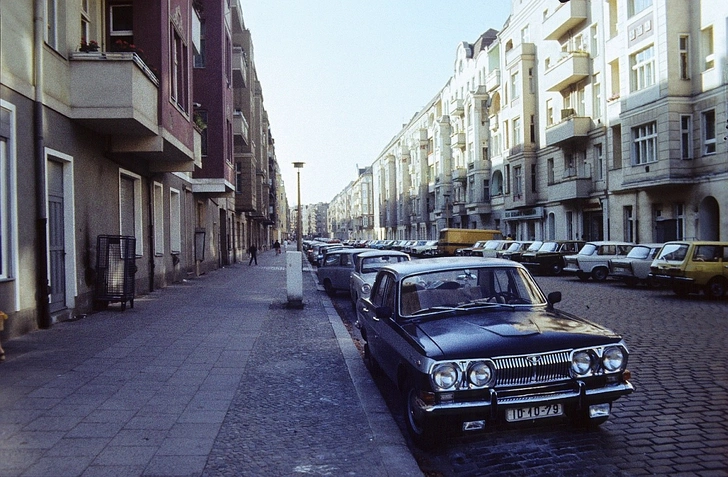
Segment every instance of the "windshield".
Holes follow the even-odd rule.
[[[650,247],[640,246],[636,246],[627,254],[626,258],[647,259],[650,254]]]
[[[496,240],[486,241],[484,248],[490,250],[496,249],[498,246],[500,242]]]
[[[579,252],[580,255],[593,255],[596,251],[599,248],[595,245],[590,243],[587,243]]]
[[[688,244],[665,244],[656,260],[676,261],[680,262],[684,260],[687,254],[688,248]]]
[[[542,292],[529,274],[520,268],[512,267],[484,267],[465,269],[439,270],[405,277],[401,282],[400,299],[400,314],[404,317],[418,316],[449,310],[456,310],[505,306],[545,304],[546,300]]]
[[[557,250],[559,245],[555,242],[546,242],[537,250],[540,252],[553,252]]]
[[[381,268],[386,265],[403,261],[407,261],[410,257],[401,255],[381,255],[383,256],[369,257],[362,258],[361,273],[376,273]]]
[[[544,242],[538,241],[537,241],[533,243],[525,250],[529,252],[537,251],[539,250],[543,243]]]
[[[507,251],[512,252],[519,251],[522,245],[522,244],[518,242],[514,242],[516,243],[512,243],[508,248]]]

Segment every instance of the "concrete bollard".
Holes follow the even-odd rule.
[[[288,307],[295,308],[303,308],[302,285],[303,276],[302,267],[302,253],[298,251],[286,251],[286,275],[287,287]]]

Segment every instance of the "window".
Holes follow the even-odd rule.
[[[633,156],[632,165],[638,165],[657,161],[656,144],[657,138],[656,123],[652,122],[644,125],[633,128]]]
[[[194,68],[205,68],[205,20],[200,19],[200,38],[199,53],[194,54]]]
[[[536,140],[536,132],[535,115],[532,114],[530,117],[530,142],[535,144]]]
[[[537,165],[532,163],[531,168],[531,192],[535,193],[536,191],[537,193]]]
[[[504,194],[510,194],[511,184],[511,166],[509,165],[505,165],[505,175],[503,183],[504,187]]]
[[[546,125],[551,127],[554,123],[554,113],[553,102],[551,99],[547,99],[549,100],[546,100]]]
[[[687,160],[688,159],[692,159],[692,115],[680,115],[681,141],[681,159]]]
[[[630,56],[631,76],[631,85],[632,91],[639,91],[649,87],[655,84],[654,46],[650,46]]]
[[[631,243],[634,239],[634,227],[633,210],[632,206],[623,206],[624,230],[624,240]]]
[[[46,24],[45,41],[51,48],[57,49],[58,45],[58,11],[57,0],[46,0]]]
[[[201,155],[204,157],[208,155],[208,131],[209,127],[208,122],[208,110],[196,110],[195,113],[199,118],[202,123],[204,123],[205,127],[201,132]]]
[[[520,77],[519,72],[514,72],[511,76],[511,98],[513,102],[520,97],[520,92],[521,88]]]
[[[629,18],[639,13],[652,6],[652,0],[628,0],[628,12]]]
[[[523,177],[522,170],[522,166],[516,166],[513,170],[514,174],[513,175],[513,189],[515,197],[520,197],[523,193],[523,188],[522,183]]]
[[[622,169],[622,153],[621,130],[621,126],[617,125],[612,128],[612,140],[613,162],[613,169]]]
[[[163,195],[163,184],[154,181],[153,194],[153,216],[154,238],[154,251],[155,255],[160,256],[164,254],[164,218]]]
[[[713,34],[713,27],[711,26],[701,31],[702,40],[702,44],[701,46],[704,59],[704,70],[712,69],[715,65],[714,51]]]
[[[136,252],[137,256],[143,255],[143,235],[142,212],[142,197],[141,176],[125,170],[120,169],[119,178],[119,197],[120,231],[121,235],[136,237]]]
[[[523,143],[522,135],[521,118],[514,118],[512,122],[513,128],[513,147],[517,146]]]
[[[170,250],[172,254],[178,254],[181,250],[181,199],[179,190],[170,188]]]
[[[243,188],[242,167],[242,163],[238,161],[235,164],[236,189],[236,193],[242,193]]]
[[[82,0],[81,17],[81,38],[87,41],[93,40],[90,37],[90,23],[89,4],[88,0]]]
[[[602,115],[602,100],[601,75],[597,73],[593,77],[593,87],[592,85],[593,93],[593,112],[592,116],[595,120],[599,120]]]
[[[689,35],[679,35],[679,57],[680,79],[685,80],[690,79],[690,72],[689,49]]]
[[[604,164],[603,149],[602,144],[595,144],[594,147],[594,159],[596,166],[596,180],[604,180]]]
[[[170,24],[171,33],[170,38],[171,43],[170,48],[170,59],[171,99],[176,105],[184,111],[187,111],[188,81],[187,46],[183,41],[180,35],[174,25]]]
[[[131,4],[117,4],[109,6],[109,33],[112,43],[119,41],[125,41],[129,43],[133,43],[133,8]]]
[[[567,211],[566,214],[566,221],[567,231],[566,229],[567,236],[567,240],[573,240],[578,238],[574,236],[573,223],[573,212],[571,211]]]
[[[684,204],[678,203],[680,204],[675,204],[676,229],[676,240],[684,240],[685,236],[685,221]]]
[[[598,25],[595,24],[590,27],[590,54],[593,59],[599,56],[599,46],[598,29]]]
[[[0,279],[9,279],[17,276],[17,263],[14,258],[16,254],[17,234],[16,198],[15,159],[15,106],[0,99]]]
[[[704,155],[712,154],[716,153],[716,136],[715,113],[714,109],[702,113],[702,128],[703,150]]]
[[[491,182],[487,179],[483,180],[483,200],[487,202],[490,198],[490,187],[489,182]]]
[[[554,184],[555,180],[554,167],[554,160],[553,158],[549,158],[548,160],[547,158],[547,179],[548,185],[550,185]]]
[[[530,36],[529,27],[527,24],[521,31],[521,42],[524,43],[530,43]]]

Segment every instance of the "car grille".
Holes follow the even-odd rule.
[[[557,382],[570,378],[570,355],[568,351],[561,351],[552,353],[506,357],[493,359],[496,369],[496,387],[519,386]]]

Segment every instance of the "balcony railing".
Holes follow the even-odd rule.
[[[236,110],[233,115],[233,132],[234,136],[240,137],[245,144],[249,144],[249,126],[247,121],[241,111]]]
[[[561,146],[578,139],[586,138],[591,128],[591,118],[587,117],[573,116],[569,116],[560,122],[546,128],[545,135],[547,146]]]
[[[464,110],[463,101],[462,99],[455,99],[450,102],[450,115],[457,116],[461,116],[464,114]]]
[[[544,20],[542,28],[547,40],[557,40],[567,33],[572,29],[587,19],[587,4],[586,0],[572,0],[561,5],[554,3],[554,6],[558,6],[554,12]]]
[[[457,147],[464,148],[466,144],[466,136],[464,132],[457,132],[451,135],[451,147]]]
[[[501,75],[500,69],[495,69],[489,73],[486,79],[486,87],[488,92],[492,92],[500,86],[501,82]]]
[[[232,65],[233,73],[233,86],[237,88],[246,88],[248,83],[247,70],[247,60],[244,52],[241,47],[233,47]]]
[[[584,51],[575,51],[567,54],[554,65],[550,68],[546,70],[544,77],[547,89],[547,91],[554,92],[558,92],[575,83],[589,76],[590,58],[589,54]]]

